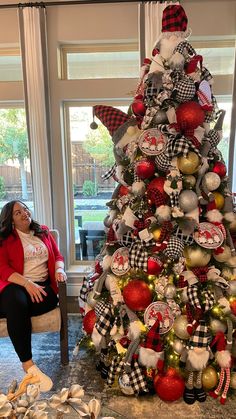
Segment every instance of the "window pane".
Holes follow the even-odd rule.
[[[19,108],[12,108],[6,109],[0,108],[0,115],[1,122],[0,127],[0,207],[2,208],[7,201],[14,199],[19,199],[25,202],[32,211],[33,209],[33,198],[29,154],[28,139],[27,135],[25,109]]]
[[[226,111],[225,118],[224,116],[223,132],[223,136],[217,148],[221,151],[222,155],[227,167],[228,167],[229,151],[230,128],[231,118],[232,104],[231,100],[233,100],[229,97],[225,98],[226,99],[218,98],[216,97],[219,109],[222,109]]]
[[[9,55],[3,56],[5,55],[0,55],[0,81],[19,81],[23,80],[22,70],[21,63],[21,56]]]
[[[67,69],[68,79],[84,79],[119,78],[136,78],[139,74],[139,51],[123,51],[115,52],[74,53],[67,53]]]
[[[204,57],[203,65],[208,68],[213,75],[232,75],[234,71],[234,59],[235,49],[234,47],[216,48],[205,48],[197,49],[197,53]]]
[[[76,255],[76,260],[93,260],[99,253],[105,239],[104,225],[103,221],[108,212],[106,204],[110,199],[115,188],[116,184],[112,177],[108,180],[104,180],[100,177],[114,164],[113,145],[109,133],[105,127],[97,120],[98,126],[97,130],[91,130],[90,125],[92,121],[92,107],[69,107],[69,124],[72,155],[72,169],[74,208],[75,237]],[[128,107],[118,107],[126,112]]]

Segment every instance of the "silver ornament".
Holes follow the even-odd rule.
[[[123,394],[124,393],[126,395],[133,395],[134,393],[134,391],[130,383],[130,379],[128,375],[126,373],[121,376],[120,376],[118,381],[119,383],[120,388]]]
[[[193,210],[198,207],[198,198],[195,192],[191,190],[184,190],[180,193],[179,198],[179,204],[181,209],[185,212],[189,212]]]
[[[168,119],[165,111],[161,110],[159,110],[154,116],[152,120],[152,125],[154,125],[163,124],[168,122]]]
[[[204,181],[205,185],[209,191],[212,191],[217,190],[221,183],[221,179],[220,176],[216,173],[212,172],[207,172],[204,177]]]
[[[176,293],[176,289],[175,285],[171,284],[167,284],[164,291],[164,296],[168,299],[173,299]]]
[[[226,324],[219,320],[214,318],[213,317],[210,321],[210,325],[209,325],[211,330],[214,336],[217,332],[221,332],[225,333],[226,329]]]
[[[175,339],[173,343],[173,347],[172,345],[174,351],[178,354],[181,354],[184,348],[184,345],[181,340],[177,339]]]

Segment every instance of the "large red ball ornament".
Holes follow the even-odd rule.
[[[221,178],[225,176],[227,172],[227,169],[224,163],[220,161],[217,161],[214,165],[213,170],[212,168],[212,172],[213,172],[219,175]]]
[[[166,401],[175,401],[182,397],[183,395],[184,390],[185,386],[185,382],[183,378],[177,373],[177,371],[172,368],[169,368],[166,373],[167,374],[161,375],[156,375],[154,379],[154,387],[157,394],[160,398],[161,400]]]
[[[134,98],[134,102],[131,104],[131,108],[134,115],[139,116],[144,116],[146,112],[146,108],[143,102],[143,96],[141,95],[139,95]]]
[[[152,293],[148,286],[144,281],[140,280],[131,280],[123,289],[123,297],[125,302],[130,309],[136,311],[142,311],[146,309],[150,304],[152,301]]]
[[[196,128],[204,122],[205,116],[204,112],[201,107],[197,102],[191,101],[180,104],[176,110],[176,116],[177,122],[181,129],[184,131],[187,129],[194,129]]]
[[[149,257],[147,263],[147,273],[150,275],[159,275],[163,269],[163,264],[161,260],[159,258],[155,257]]]
[[[119,189],[119,193],[118,191],[120,197],[124,196],[128,194],[129,194],[130,190],[129,192],[129,188],[123,185],[120,185]]]
[[[91,310],[87,312],[83,319],[83,327],[86,333],[88,334],[92,334],[94,326],[95,326],[96,321],[96,317],[95,310]]]
[[[155,171],[155,162],[151,160],[146,159],[142,159],[136,163],[136,174],[142,179],[148,179],[152,177],[154,175]]]
[[[236,315],[236,300],[235,300],[231,302],[230,305],[231,310],[234,315]]]
[[[166,177],[157,177],[150,181],[150,182],[147,187],[147,191],[151,189],[156,189],[163,194],[167,194],[164,191],[164,184],[166,179],[164,178]]]

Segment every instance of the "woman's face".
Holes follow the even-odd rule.
[[[31,223],[31,214],[27,207],[25,207],[22,203],[18,202],[14,204],[12,216],[12,220],[14,224],[15,228],[23,232],[27,232],[31,229],[29,227]]]

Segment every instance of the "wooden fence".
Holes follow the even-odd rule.
[[[99,192],[103,192],[112,191],[114,188],[114,182],[113,177],[103,182],[102,175],[111,167],[102,167],[99,162],[94,160],[90,155],[83,150],[81,143],[72,143],[72,176],[74,191],[78,193],[82,193],[83,184],[87,180],[91,180],[92,182],[96,182],[97,186]],[[20,168],[6,165],[0,165],[0,175],[4,180],[6,195],[5,199],[11,199],[20,198],[22,195]],[[28,194],[30,200],[32,197],[31,173],[26,171],[26,178]]]

